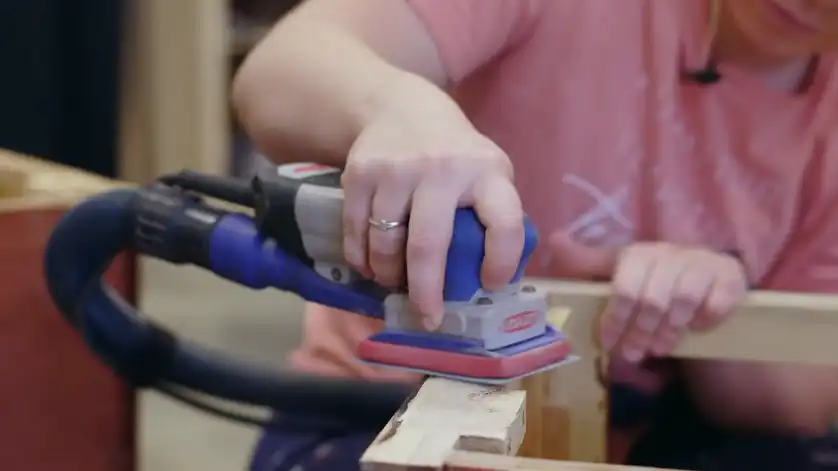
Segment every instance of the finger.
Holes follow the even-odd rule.
[[[703,305],[698,311],[698,315],[693,322],[692,328],[699,330],[713,328],[729,314],[730,314],[746,293],[746,288],[739,277],[732,275],[723,275],[715,277],[710,288]]]
[[[712,274],[704,269],[698,264],[691,264],[686,267],[677,281],[671,310],[667,320],[672,327],[685,327],[690,325],[694,320],[710,290],[713,280]]]
[[[637,301],[642,293],[642,289],[651,270],[654,266],[654,259],[645,256],[643,250],[628,250],[620,257],[612,284],[614,292],[601,319],[601,338],[603,347],[610,350],[618,345],[626,328],[632,320],[635,314]]]
[[[700,304],[685,298],[685,294],[689,292],[683,286],[701,286],[702,272],[698,270],[691,264],[684,264],[676,277],[672,289],[673,293],[671,297],[668,312],[654,333],[650,348],[653,355],[658,356],[665,356],[672,352],[686,333],[688,324],[692,319]]]
[[[376,281],[384,286],[393,287],[399,287],[404,285],[405,268],[405,247],[407,236],[407,229],[403,226],[387,230],[383,230],[370,225],[368,232],[368,263]],[[400,185],[396,180],[390,179],[379,185],[372,199],[371,208],[371,219],[376,220],[403,222],[407,221],[411,200],[412,188],[408,185]]]
[[[410,299],[424,319],[425,328],[432,331],[439,327],[444,313],[443,292],[447,254],[452,235],[454,216],[457,206],[457,200],[449,192],[441,191],[437,184],[421,184],[414,193],[410,213],[406,251],[407,281]]]
[[[573,240],[570,235],[562,232],[558,232],[551,235],[548,242],[551,253],[551,264],[565,276],[597,280],[602,279],[610,280],[615,270],[620,249],[591,247]]]
[[[658,261],[648,276],[641,295],[637,315],[633,323],[627,326],[624,336],[622,353],[628,360],[639,361],[649,353],[659,328],[665,321],[670,309],[677,280],[685,266],[683,261],[676,258],[669,260]]]
[[[658,357],[666,356],[672,353],[679,344],[687,332],[686,326],[676,327],[672,326],[667,323],[663,323],[657,331],[653,342],[651,346],[651,354]]]
[[[609,363],[609,379],[614,382],[634,386],[643,391],[656,391],[661,389],[665,384],[665,377],[658,371],[651,370],[646,368],[639,368],[636,364],[628,362],[618,357],[613,359]]]
[[[342,183],[344,194],[344,203],[342,219],[343,235],[343,245],[344,257],[349,265],[356,269],[359,273],[368,278],[373,278],[373,273],[368,263],[367,248],[367,242],[372,199],[374,187],[366,178],[349,169],[342,176]]]
[[[478,217],[485,228],[484,257],[481,269],[481,282],[484,288],[490,291],[497,291],[509,284],[519,267],[524,246],[524,216],[521,202],[517,192],[511,181],[503,177],[481,179],[472,189],[473,204]]]
[[[653,353],[658,356],[668,355],[676,348],[686,333],[688,327],[692,327],[712,286],[713,278],[711,274],[697,265],[692,264],[685,267],[677,281],[669,315],[656,334],[651,348]]]
[[[634,302],[630,299],[623,299],[618,297],[614,294],[609,299],[603,311],[599,317],[599,335],[601,348],[606,351],[611,351],[617,344],[622,333],[622,330],[619,325],[611,320],[612,313],[634,309]]]

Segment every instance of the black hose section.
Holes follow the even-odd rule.
[[[250,208],[254,208],[254,197],[250,180],[239,178],[204,174],[188,170],[177,173],[160,177],[158,181],[165,184],[178,187]]]
[[[186,390],[198,391],[209,396],[240,403],[271,408],[281,415],[327,424],[339,424],[357,429],[380,429],[409,395],[414,386],[400,383],[374,383],[356,380],[338,380],[272,369],[244,362],[178,338],[155,325],[134,309],[100,279],[102,274],[119,253],[132,247],[134,224],[133,203],[138,190],[114,190],[85,200],[69,211],[56,226],[48,243],[45,256],[45,270],[48,289],[57,306],[67,320],[81,332],[90,348],[112,369],[135,386],[165,389],[171,385]]]
[[[210,414],[223,419],[260,428],[282,428],[286,430],[293,430],[299,433],[338,434],[353,433],[369,431],[378,432],[383,427],[383,423],[368,427],[355,423],[339,422],[318,417],[283,414],[278,414],[276,410],[271,410],[269,416],[265,410],[249,412],[242,410],[242,404],[236,403],[226,404],[220,404],[218,400],[209,399],[203,394],[166,384],[154,387],[157,391],[198,411]],[[369,424],[374,424],[370,419]]]
[[[365,429],[379,430],[392,416],[411,393],[415,386],[399,383],[371,382],[348,379],[325,378],[297,372],[283,371],[251,363],[247,363],[191,343],[180,342],[179,354],[173,358],[172,371],[177,374],[177,384],[218,397],[242,403],[270,407],[278,413],[289,416],[304,416],[311,421],[326,424],[348,424]]]
[[[116,255],[132,246],[133,234],[132,205],[137,190],[122,189],[106,192],[83,201],[68,211],[54,227],[46,246],[44,267],[48,291],[59,310],[74,327],[79,327],[80,316],[77,311],[78,303],[91,283],[99,281],[99,277]]]
[[[173,338],[139,315],[123,299],[101,280],[101,276],[118,254],[132,246],[133,232],[132,205],[136,192],[132,190],[115,190],[83,201],[66,213],[53,230],[45,251],[45,273],[48,290],[55,303],[68,322],[79,330],[89,347],[104,360],[109,367],[135,385],[145,386],[161,375],[165,364],[172,355],[175,343]]]

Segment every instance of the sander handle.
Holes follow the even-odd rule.
[[[357,280],[360,276],[348,267],[343,255],[343,226],[342,221],[344,193],[340,185],[341,169],[310,163],[299,163],[265,169],[253,179],[254,203],[256,225],[261,233],[277,241],[278,246],[295,256],[308,266],[325,276],[337,275],[347,280]],[[460,208],[455,212],[453,230],[445,266],[443,297],[446,302],[469,302],[481,291],[480,270],[484,256],[486,229],[472,208]],[[538,242],[538,231],[529,218],[524,218],[525,241],[518,268],[510,283],[518,283],[522,277],[524,269]]]

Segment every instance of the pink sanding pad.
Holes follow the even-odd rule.
[[[369,339],[360,342],[357,353],[360,358],[368,362],[431,373],[440,373],[447,376],[479,379],[484,378],[493,382],[518,378],[552,365],[561,363],[568,358],[571,352],[570,345],[565,341],[558,341],[517,354],[504,357],[488,357],[379,342]]]

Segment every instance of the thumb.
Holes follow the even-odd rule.
[[[559,232],[551,235],[548,241],[548,246],[551,253],[551,264],[560,272],[574,277],[600,279],[611,279],[616,267],[620,251],[620,248],[602,248],[588,246],[572,239],[568,234]]]

